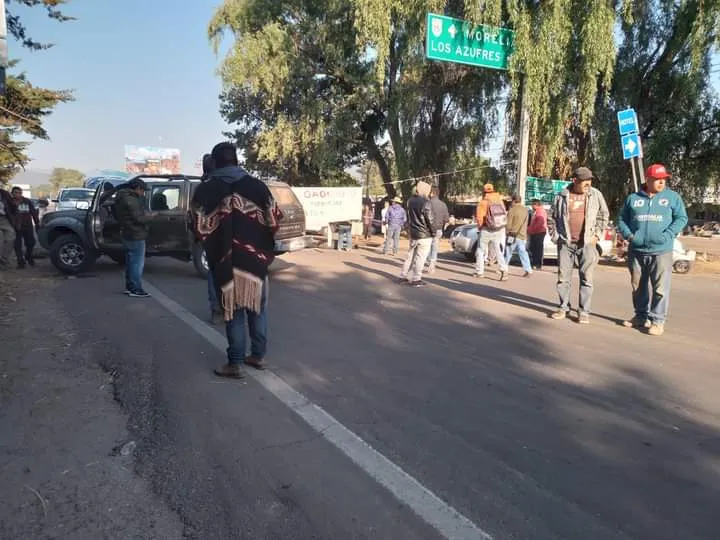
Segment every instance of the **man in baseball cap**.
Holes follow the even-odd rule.
[[[589,324],[593,289],[593,278],[595,269],[599,262],[599,255],[596,244],[605,232],[609,222],[609,211],[603,194],[591,184],[597,178],[588,167],[578,167],[570,177],[571,184],[556,197],[551,210],[551,218],[548,222],[549,231],[553,242],[557,244],[558,258],[558,274],[557,289],[560,302],[559,308],[550,317],[556,320],[564,320],[570,309],[571,282],[574,266],[579,268],[580,287],[577,323],[582,324]]]
[[[631,280],[634,316],[623,324],[627,327],[647,329],[648,335],[659,336],[664,333],[664,326],[668,311],[673,261],[673,247],[675,239],[682,231],[688,222],[687,212],[681,196],[676,192],[667,188],[666,183],[671,176],[663,164],[653,164],[648,167],[645,173],[646,182],[637,193],[633,193],[628,196],[618,219],[618,229],[629,244],[628,264]]]

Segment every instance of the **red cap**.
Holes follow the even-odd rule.
[[[645,173],[646,178],[663,179],[670,178],[671,176],[666,169],[665,165],[659,164],[651,164],[647,169]]]

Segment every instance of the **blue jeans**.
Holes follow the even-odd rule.
[[[234,313],[233,319],[226,322],[226,333],[228,341],[227,351],[229,364],[244,364],[247,352],[246,320],[249,332],[250,342],[250,354],[257,359],[263,359],[266,353],[267,343],[267,310],[269,286],[267,277],[262,288],[261,310],[258,314],[246,309],[237,309]]]
[[[436,231],[435,235],[432,239],[432,241],[430,249],[430,253],[428,259],[428,265],[433,267],[437,261],[438,255],[439,241],[441,237],[442,239],[443,229]]]
[[[125,285],[127,290],[133,292],[138,292],[143,290],[142,285],[142,276],[144,268],[146,244],[145,240],[123,240],[123,244],[125,249]]]
[[[628,256],[628,262],[631,278],[633,304],[636,317],[661,325],[665,323],[668,314],[673,260],[673,252],[649,255],[636,253],[631,251]]]
[[[399,250],[399,246],[401,227],[400,225],[388,225],[387,229],[387,233],[385,241],[383,253],[386,254],[389,252],[390,245],[392,241],[392,248],[393,254],[397,254]]]
[[[514,252],[517,252],[522,266],[525,272],[531,273],[532,271],[529,255],[526,248],[526,240],[516,238],[513,242],[506,245],[505,252],[505,260],[508,265]]]
[[[580,280],[579,301],[578,312],[584,314],[590,314],[592,300],[594,271],[599,262],[599,256],[595,244],[589,244],[581,246],[575,243],[568,244],[561,241],[557,245],[558,253],[558,278],[557,287],[560,303],[559,308],[566,312],[570,310],[570,303],[571,283],[574,266],[578,267]]]
[[[220,307],[216,289],[213,275],[211,271],[208,271],[207,279],[208,301],[210,306],[210,310],[213,312],[219,311]]]

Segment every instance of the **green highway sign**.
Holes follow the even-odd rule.
[[[527,177],[526,182],[525,199],[526,203],[534,199],[538,199],[545,204],[552,204],[556,195],[568,186],[568,181],[548,179],[543,179],[532,177]]]
[[[476,25],[468,21],[435,14],[427,13],[426,42],[426,57],[430,59],[464,64],[502,70],[508,70],[508,60],[513,51],[514,32],[508,29],[485,25]]]

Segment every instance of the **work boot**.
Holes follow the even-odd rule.
[[[27,266],[26,265],[25,261],[18,261],[17,266],[18,269],[23,269]]]
[[[220,368],[215,369],[214,372],[217,376],[226,378],[237,379],[243,379],[245,376],[239,364],[228,364],[230,363],[224,365]]]
[[[567,316],[567,311],[562,309],[559,309],[551,314],[550,317],[555,320],[562,320],[566,318]]]
[[[522,277],[524,278],[528,278],[532,276],[532,272],[526,271],[523,275]]]
[[[648,334],[652,336],[660,336],[664,334],[664,324],[652,323],[648,329]]]
[[[623,321],[622,325],[627,328],[634,328],[639,329],[643,328],[648,329],[651,327],[651,322],[644,318],[637,315],[628,320]]]
[[[245,360],[245,364],[250,366],[257,370],[266,370],[267,364],[264,359],[257,356],[249,355]]]

